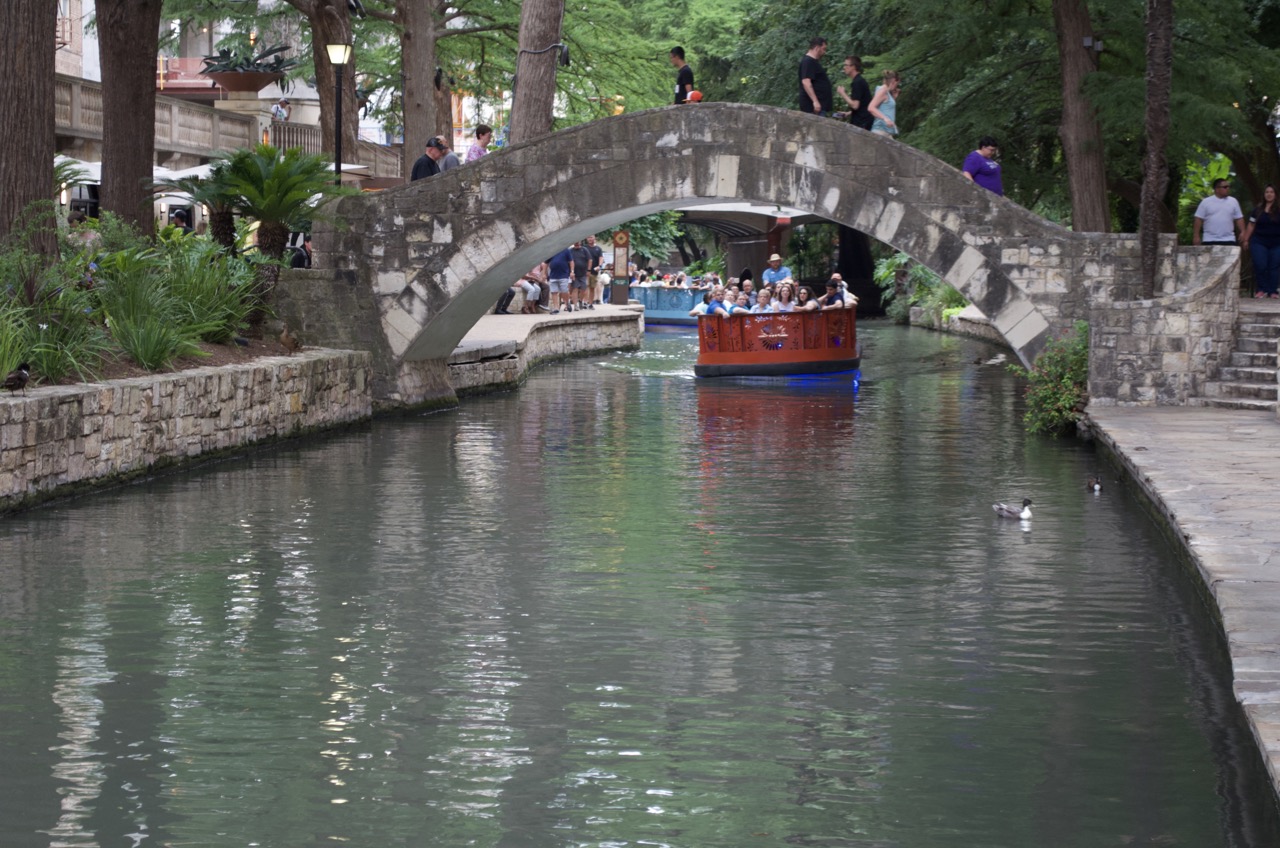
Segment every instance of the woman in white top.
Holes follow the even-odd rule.
[[[795,311],[796,306],[793,289],[790,284],[783,284],[779,289],[777,299],[773,302],[774,311],[780,313],[787,313]]]

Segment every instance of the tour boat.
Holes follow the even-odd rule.
[[[698,320],[699,354],[694,373],[700,377],[777,376],[832,373],[857,370],[861,364],[857,341],[855,308],[822,311],[751,314],[740,312],[729,315],[702,316]]]

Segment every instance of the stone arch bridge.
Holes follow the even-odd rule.
[[[376,356],[375,395],[411,404],[450,393],[444,359],[514,278],[574,240],[653,212],[726,200],[800,209],[866,233],[928,266],[979,307],[1025,364],[1051,339],[1081,317],[1111,327],[1113,338],[1095,338],[1094,347],[1120,347],[1119,337],[1131,334],[1135,317],[1163,316],[1169,307],[1161,301],[1133,310],[1140,252],[1133,235],[1075,234],[971,183],[950,165],[905,144],[828,119],[776,108],[724,103],[668,107],[591,122],[504,150],[448,173],[387,191],[340,199],[329,210],[333,220],[315,229],[315,271],[285,276],[284,291],[306,286],[310,297],[338,305],[341,321],[314,321],[304,298],[282,297],[281,312],[307,343],[366,348]],[[1163,296],[1185,299],[1228,288],[1237,266],[1234,251],[1176,248],[1170,240],[1163,245]],[[1196,378],[1172,360],[1173,378],[1146,378],[1151,349],[1115,354],[1095,375],[1119,401],[1184,400]],[[1155,353],[1184,353],[1199,340],[1184,338]],[[1216,360],[1222,340],[1216,338],[1210,358]],[[1187,305],[1171,301],[1175,313]]]

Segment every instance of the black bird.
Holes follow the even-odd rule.
[[[17,368],[9,373],[4,379],[2,387],[9,390],[11,394],[21,389],[25,396],[25,388],[30,378],[30,364],[23,362]]]

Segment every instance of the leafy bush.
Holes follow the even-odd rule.
[[[209,325],[195,323],[183,311],[183,304],[166,283],[162,255],[154,249],[124,251],[103,258],[100,274],[101,281],[96,290],[106,325],[112,337],[135,362],[151,371],[166,367],[180,356],[201,354],[198,344],[201,333],[212,330]]]
[[[12,298],[0,298],[0,376],[7,374],[28,358],[28,338],[29,310]]]
[[[255,302],[253,297],[255,274],[253,266],[242,258],[228,256],[213,241],[184,237],[178,237],[164,242],[164,275],[168,288],[176,300],[181,322],[197,331],[200,338],[207,342],[228,343],[244,329]]]
[[[892,256],[877,261],[872,279],[882,291],[882,303],[885,307],[887,316],[898,323],[907,323],[911,306],[920,306],[935,322],[943,317],[945,311],[965,307],[968,303],[964,296],[929,269],[915,262],[904,253],[896,253]]]
[[[1059,435],[1075,425],[1088,401],[1087,388],[1088,371],[1089,329],[1085,321],[1077,321],[1072,332],[1064,337],[1050,341],[1036,359],[1030,371],[1014,365],[1010,368],[1028,378],[1028,385],[1026,390],[1027,406],[1024,422],[1030,432]]]
[[[93,380],[110,348],[109,339],[101,326],[94,320],[95,298],[87,291],[72,285],[63,285],[30,309],[26,327],[27,360],[40,379],[57,382],[74,374],[79,380]]]

